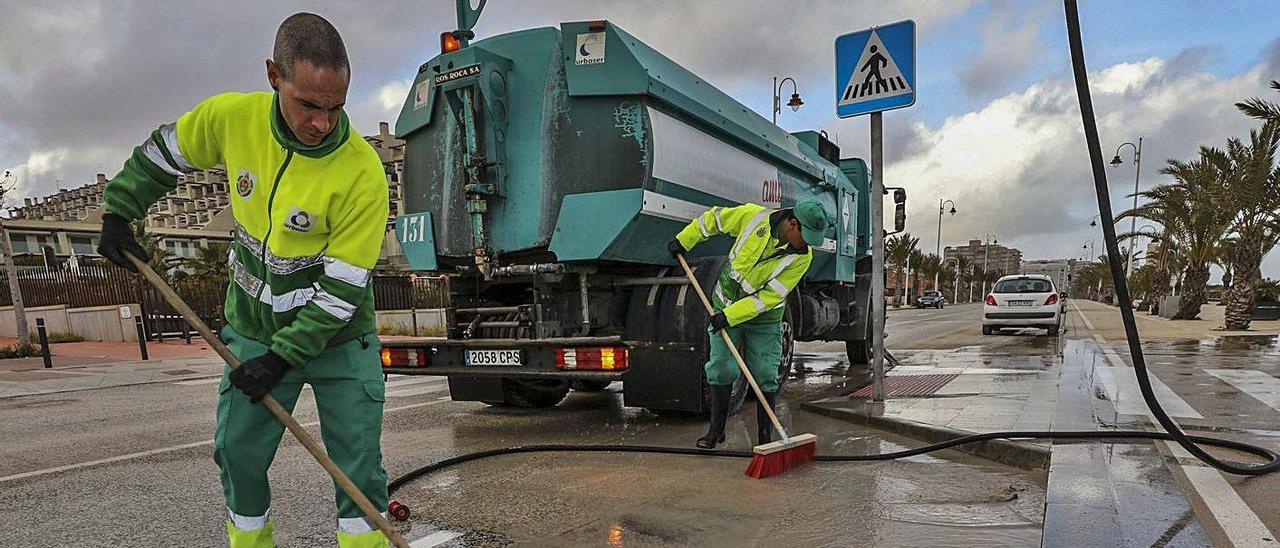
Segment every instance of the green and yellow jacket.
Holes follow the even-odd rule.
[[[144,218],[149,206],[174,189],[179,175],[225,164],[229,181],[231,208],[237,226],[229,258],[231,282],[226,297],[226,319],[237,332],[262,342],[295,366],[302,366],[328,347],[376,332],[370,272],[379,256],[388,218],[388,186],[382,164],[375,150],[350,127],[345,112],[336,127],[320,145],[310,147],[292,138],[279,111],[278,100],[273,93],[224,93],[207,99],[173,123],[158,127],[134,152],[104,190],[105,210],[130,220]]]
[[[777,238],[771,216],[775,211],[763,206],[748,203],[735,207],[714,207],[698,217],[677,234],[677,238],[686,250],[715,235],[728,235],[736,238],[729,254],[729,260],[721,273],[713,297],[713,305],[724,312],[729,325],[738,325],[749,321],[762,322],[778,322],[782,320],[787,295],[793,290],[807,271],[812,260],[812,251],[806,246],[803,251],[795,250]]]

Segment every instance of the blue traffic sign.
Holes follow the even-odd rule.
[[[916,94],[915,61],[915,25],[912,19],[840,36],[835,40],[836,74],[836,95],[837,115],[842,118],[911,106],[915,101]]]

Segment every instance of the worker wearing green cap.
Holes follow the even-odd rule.
[[[711,420],[708,434],[696,441],[699,448],[710,449],[723,442],[732,386],[740,374],[737,364],[717,331],[726,329],[772,408],[779,388],[778,371],[783,352],[782,323],[786,299],[808,269],[812,258],[811,248],[823,245],[828,225],[826,212],[818,200],[807,197],[790,208],[772,209],[750,203],[734,207],[714,207],[694,219],[667,246],[673,256],[682,254],[715,235],[733,236],[735,241],[713,292],[712,302],[717,311],[710,319],[710,357],[705,367],[711,398]],[[758,403],[757,414],[759,444],[771,441],[771,423]]]

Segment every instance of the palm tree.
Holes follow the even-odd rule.
[[[968,258],[964,256],[957,256],[957,267],[960,273],[960,280],[962,283],[961,289],[966,296],[965,302],[971,302],[970,294],[973,278],[972,265]],[[955,302],[959,302],[959,297],[957,294]]]
[[[885,255],[888,263],[893,265],[898,290],[902,290],[905,300],[905,280],[904,271],[911,254],[917,247],[919,239],[910,235],[910,232],[889,237],[885,243]],[[903,300],[898,300],[900,306]]]
[[[1261,278],[1260,264],[1264,256],[1275,247],[1280,236],[1280,166],[1276,166],[1275,157],[1280,141],[1280,120],[1265,123],[1260,129],[1250,131],[1248,145],[1236,138],[1229,139],[1226,151],[1214,148],[1202,149],[1202,154],[1208,158],[1222,175],[1221,186],[1221,199],[1224,209],[1231,215],[1230,226],[1233,236],[1229,252],[1222,257],[1233,274],[1232,283],[1226,295],[1225,326],[1227,330],[1244,330],[1249,328],[1255,295],[1255,286]]]
[[[1280,104],[1268,101],[1255,97],[1244,102],[1236,103],[1237,108],[1247,115],[1254,118],[1260,119],[1266,122],[1273,122],[1280,121]],[[1273,89],[1280,92],[1280,81],[1273,80],[1269,86]]]
[[[1205,299],[1205,291],[1209,275],[1209,266],[1217,257],[1219,244],[1230,225],[1231,218],[1222,189],[1223,174],[1207,149],[1202,148],[1198,158],[1189,162],[1170,160],[1160,173],[1174,177],[1175,183],[1157,186],[1141,194],[1149,200],[1134,212],[1137,216],[1151,220],[1162,218],[1173,222],[1164,224],[1166,233],[1177,241],[1185,266],[1181,274],[1181,296],[1178,310],[1172,319],[1195,319]]]
[[[135,238],[151,258],[147,265],[162,278],[168,281],[172,280],[171,271],[181,263],[182,259],[167,250],[163,240],[163,236],[147,233],[144,221],[133,222],[134,234]]]
[[[225,280],[228,276],[228,244],[219,242],[211,242],[206,246],[198,247],[195,256],[180,259],[181,265],[190,270],[192,278],[211,280]]]
[[[920,291],[920,277],[921,267],[923,260],[923,254],[918,248],[911,251],[908,262],[909,268],[908,277],[910,278],[909,289],[917,293]],[[907,295],[905,303],[909,303],[913,301],[911,295]]]
[[[924,283],[931,285],[930,289],[938,290],[938,287],[932,287],[933,280],[937,277],[940,277],[944,269],[941,258],[935,254],[929,253],[922,258],[920,266],[920,271],[924,279]],[[945,285],[940,280],[939,284]]]

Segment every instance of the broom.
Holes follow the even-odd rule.
[[[333,479],[336,484],[352,499],[369,520],[382,531],[391,544],[399,548],[410,548],[409,544],[393,529],[390,523],[338,466],[330,458],[325,451],[289,413],[269,393],[260,401],[302,444]],[[160,294],[205,340],[216,353],[233,369],[240,365],[240,361],[183,300],[149,265],[126,251],[125,256],[132,262],[139,274],[151,284]]]
[[[745,473],[747,476],[758,479],[782,474],[794,467],[814,461],[817,437],[812,434],[800,434],[793,437],[789,436],[769,404],[726,330],[718,331],[754,392],[760,404],[779,433],[781,440],[753,447],[753,458]],[[682,253],[677,258],[692,286],[709,313],[714,315],[716,311],[697,281]]]

